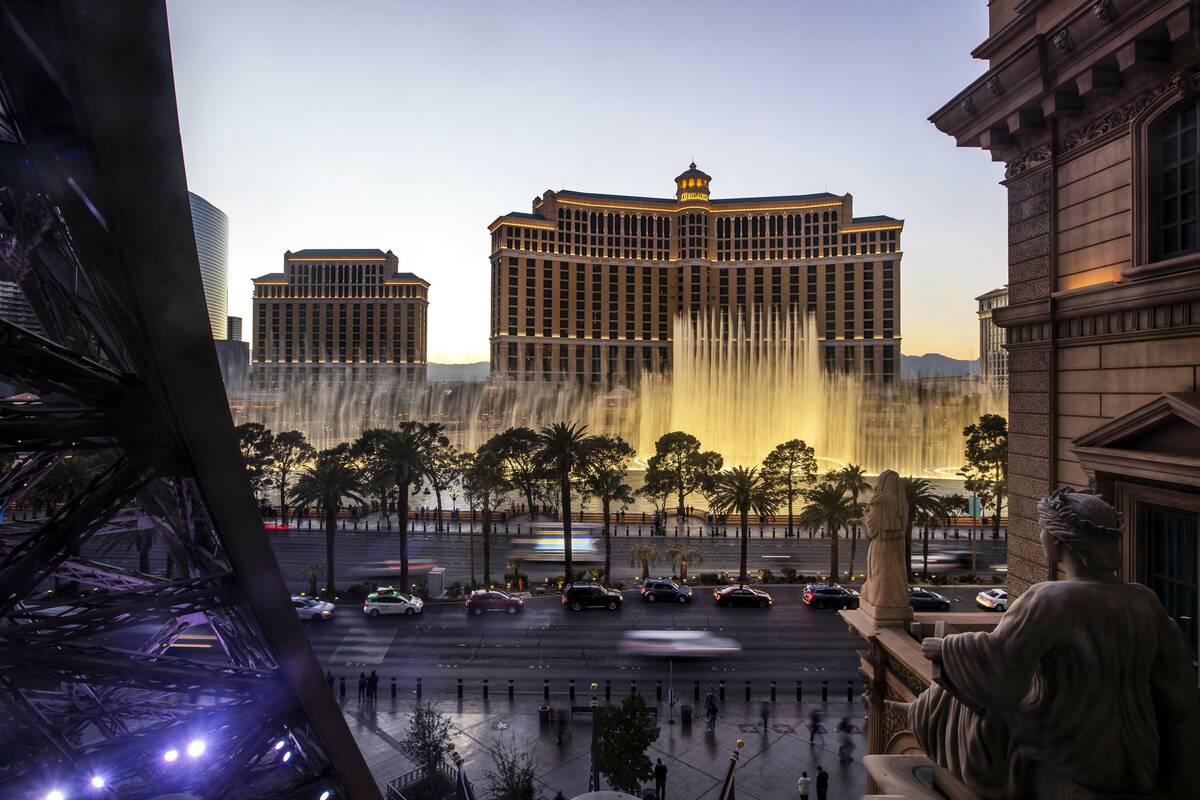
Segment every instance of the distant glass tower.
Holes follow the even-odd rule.
[[[227,319],[227,339],[234,341],[242,341],[242,327],[243,321],[241,317],[237,316],[229,316]]]
[[[202,281],[213,339],[225,339],[227,335],[228,283],[228,219],[226,214],[203,198],[189,191],[189,198]]]

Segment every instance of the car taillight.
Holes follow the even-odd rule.
[[[562,597],[562,604],[568,604],[568,599],[565,593]]]
[[[369,604],[370,603],[366,600],[364,600],[363,603],[364,607],[368,606]]]
[[[812,592],[808,591],[809,592],[805,592],[804,596],[807,601],[812,601],[813,597],[814,599],[814,595]]]

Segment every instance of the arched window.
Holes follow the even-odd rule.
[[[1197,122],[1198,101],[1193,99],[1183,103],[1153,123],[1150,133],[1150,249],[1153,258],[1166,259],[1199,250],[1197,188],[1200,165]]]

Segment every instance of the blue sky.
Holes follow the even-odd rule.
[[[1002,167],[979,150],[960,150],[926,118],[985,69],[968,54],[987,35],[985,0],[805,0],[762,2],[390,2],[359,0],[168,0],[178,97],[189,185],[230,216],[230,313],[249,317],[252,276],[281,269],[283,251],[308,247],[379,247],[396,251],[402,267],[431,281],[430,358],[439,362],[487,359],[489,222],[509,210],[528,211],[531,199],[548,188],[659,196],[673,194],[672,178],[693,159],[712,176],[714,198],[830,191],[854,194],[856,215],[888,214],[905,219],[902,301],[903,352],[975,357],[979,346],[972,297],[1004,283],[1006,251]]]

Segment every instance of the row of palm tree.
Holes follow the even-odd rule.
[[[703,554],[700,549],[686,542],[677,542],[667,549],[666,557],[673,570],[678,566],[680,580],[687,581],[689,564],[703,564]],[[659,549],[651,544],[638,544],[631,549],[628,561],[628,566],[641,569],[641,578],[644,582],[650,575],[650,568],[660,562],[661,556]]]

